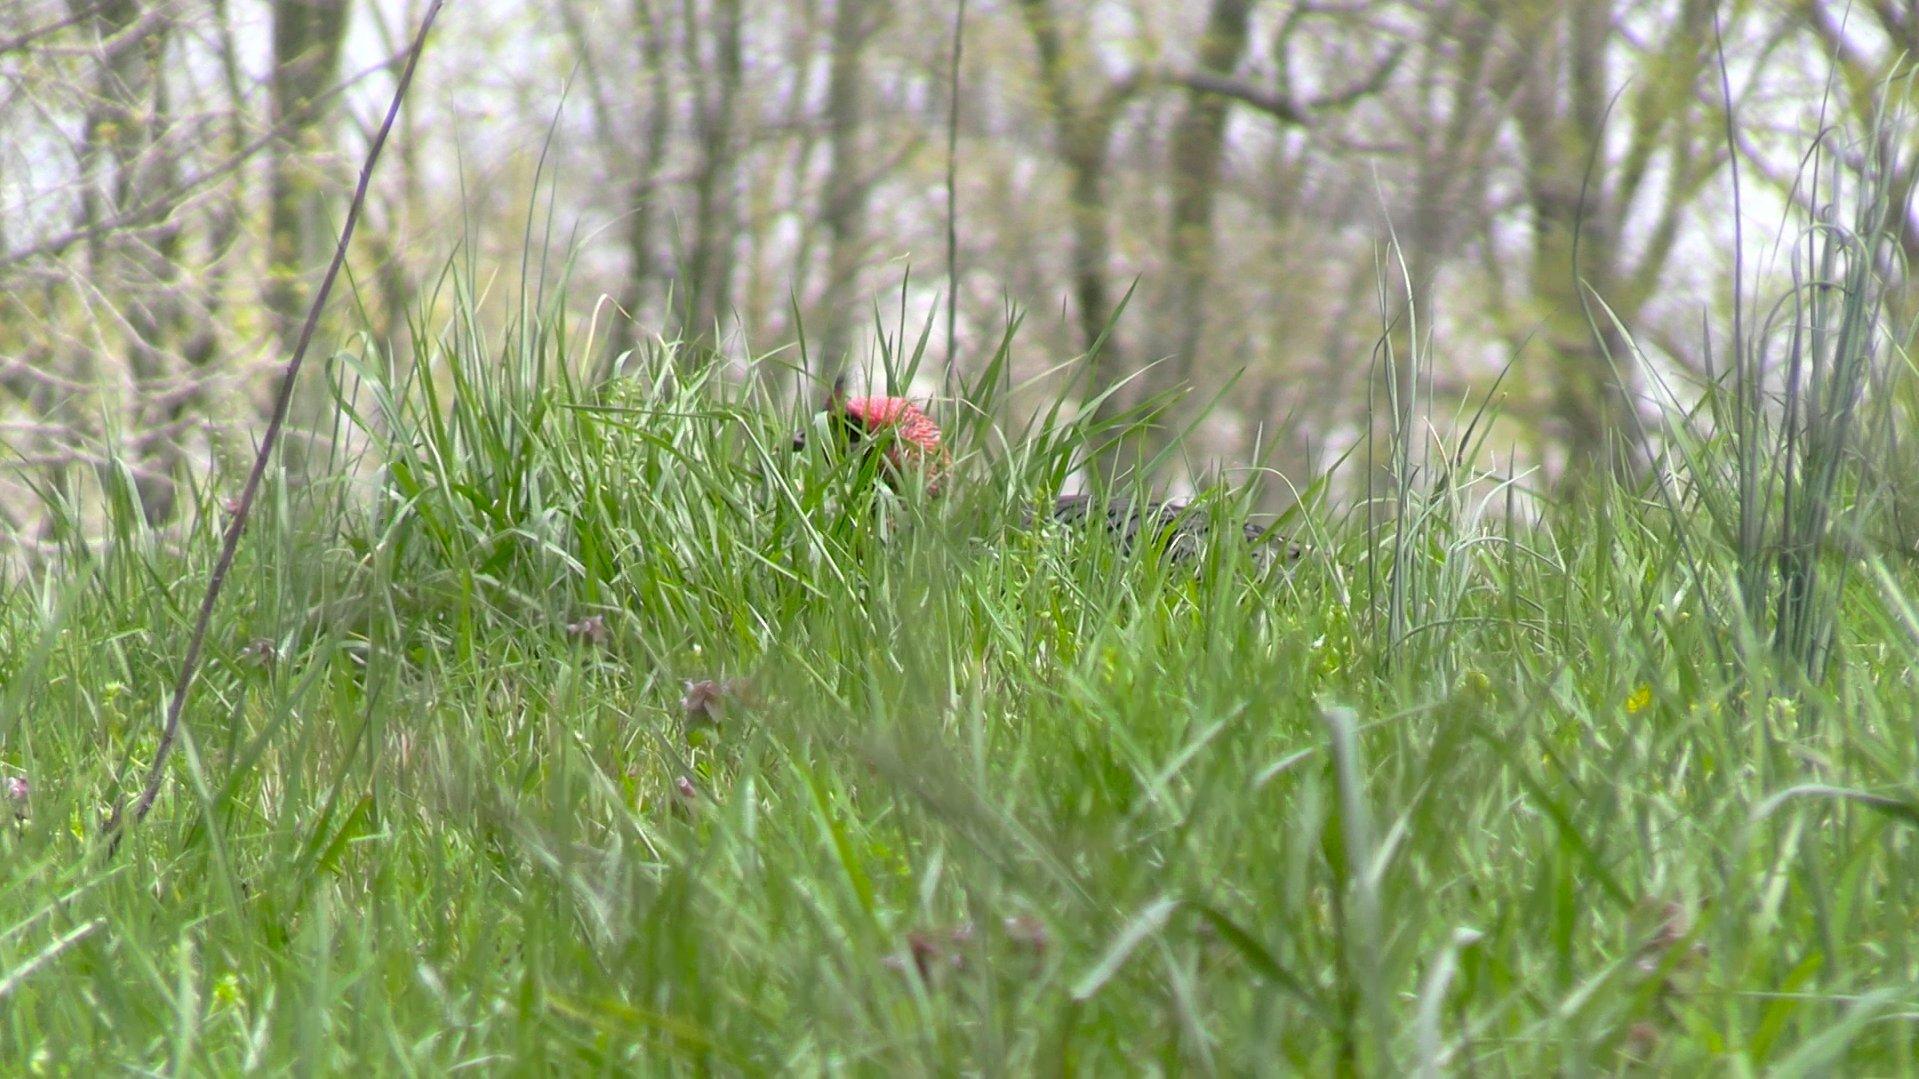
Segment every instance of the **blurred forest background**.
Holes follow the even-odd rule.
[[[586,368],[665,339],[711,351],[778,400],[812,396],[838,366],[871,370],[876,317],[913,340],[933,317],[929,393],[945,363],[944,297],[956,291],[956,367],[977,372],[1020,310],[1019,376],[1033,378],[1087,354],[1124,299],[1128,307],[1086,372],[1095,388],[1135,375],[1115,403],[1192,385],[1168,426],[1225,393],[1194,434],[1194,454],[1232,464],[1260,452],[1295,477],[1339,455],[1384,408],[1382,342],[1427,348],[1436,420],[1500,383],[1500,450],[1561,476],[1597,466],[1631,410],[1660,406],[1653,382],[1699,383],[1732,307],[1736,228],[1744,224],[1749,285],[1786,274],[1797,229],[1830,197],[1802,165],[1821,130],[1864,131],[1900,56],[1919,52],[1919,13],[1905,0],[981,0],[912,5],[875,0],[456,0],[441,18],[374,187],[319,354],[405,353],[448,312],[444,268],[465,264],[502,325],[524,294],[572,266],[563,302],[596,335]],[[165,524],[182,512],[182,478],[249,451],[339,222],[424,0],[15,0],[0,6],[0,419],[11,543],[36,542],[19,496],[128,476],[149,521]],[[1908,193],[1915,147],[1833,143],[1838,168],[1891,153]],[[326,435],[334,408],[316,376],[295,417]],[[1628,349],[1590,298],[1602,297],[1646,356],[1613,377]],[[1904,198],[1896,231],[1907,258],[1919,254],[1919,217]],[[1059,390],[1071,366],[1027,390],[1029,404]],[[1897,325],[1915,309],[1904,285],[1888,301]],[[947,278],[948,223],[955,225],[957,281]],[[1746,220],[1734,215],[1734,164]],[[803,325],[810,371],[793,345]]]

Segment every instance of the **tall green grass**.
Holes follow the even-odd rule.
[[[1108,538],[1021,523],[1113,433],[1050,409],[1018,430],[946,404],[958,470],[941,498],[888,490],[869,460],[788,446],[810,417],[661,344],[606,381],[580,378],[582,348],[556,311],[531,303],[505,331],[489,331],[455,281],[448,318],[403,358],[363,350],[333,368],[364,456],[303,484],[279,484],[249,526],[161,806],[108,860],[97,829],[117,790],[137,781],[221,525],[222,476],[195,492],[197,516],[176,542],[128,526],[106,547],[67,529],[58,561],[10,585],[0,606],[0,770],[31,785],[0,833],[0,1058],[37,1071],[725,1072],[1132,1071],[1403,1073],[1677,1070],[1898,1073],[1914,1069],[1919,881],[1914,585],[1909,564],[1829,542],[1871,492],[1819,455],[1760,451],[1736,423],[1699,421],[1653,481],[1529,520],[1511,477],[1473,473],[1473,439],[1442,447],[1397,430],[1378,513],[1308,501],[1286,523],[1315,549],[1297,564],[1265,572],[1238,543],[1177,566]],[[1813,419],[1747,387],[1722,403],[1763,431],[1807,430]],[[1851,414],[1871,433],[1885,352],[1865,351]],[[1757,534],[1812,543],[1816,605],[1790,600],[1800,565]],[[1865,281],[1834,273],[1820,302],[1842,328]],[[1805,385],[1832,403],[1842,363],[1807,360]],[[885,346],[894,378],[919,350],[896,331]],[[1225,491],[1200,506],[1228,525],[1245,498]],[[1011,337],[971,395],[1005,383]],[[1753,475],[1780,493],[1748,510]]]

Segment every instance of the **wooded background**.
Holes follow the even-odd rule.
[[[1822,131],[1840,171],[1876,153],[1896,158],[1897,190],[1910,191],[1914,145],[1862,142],[1877,104],[1911,105],[1911,85],[1886,81],[1901,54],[1919,54],[1919,15],[1905,2],[1617,0],[978,0],[904,6],[879,0],[459,0],[442,18],[375,186],[321,350],[404,352],[447,311],[446,266],[469,267],[494,319],[570,264],[564,304],[597,334],[583,368],[663,339],[714,352],[779,398],[813,394],[836,367],[871,369],[875,318],[913,338],[956,288],[956,366],[976,372],[1021,309],[1020,373],[1030,376],[1088,353],[1129,291],[1132,297],[1089,372],[1096,388],[1139,373],[1115,403],[1190,385],[1169,426],[1225,393],[1194,436],[1195,452],[1243,463],[1260,443],[1283,470],[1303,472],[1341,452],[1385,406],[1381,341],[1428,352],[1436,418],[1485,392],[1502,370],[1499,446],[1560,476],[1596,466],[1629,410],[1657,407],[1595,295],[1627,326],[1647,362],[1683,381],[1703,377],[1732,302],[1736,226],[1744,224],[1749,291],[1782,273],[1801,220],[1824,204],[1801,164]],[[178,516],[181,479],[251,447],[271,385],[326,259],[421,0],[18,0],[0,6],[0,424],[13,540],[34,542],[19,496],[127,476],[151,522]],[[332,406],[317,377],[295,418],[327,433]],[[1919,217],[1906,198],[1897,228],[1905,256],[1919,255]],[[958,281],[947,277],[947,232],[953,207]],[[947,362],[941,318],[927,366]],[[1890,306],[1903,319],[1915,306],[1902,285]],[[1734,163],[1746,220],[1734,216]],[[792,345],[804,326],[809,371]]]

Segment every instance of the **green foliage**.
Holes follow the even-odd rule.
[[[8,593],[0,622],[5,775],[31,781],[0,877],[0,1031],[6,1058],[45,1072],[373,1067],[438,1073],[471,1064],[580,1071],[1269,1070],[1824,1068],[1895,1073],[1915,1066],[1911,1021],[1919,754],[1910,572],[1878,562],[1837,595],[1827,678],[1809,685],[1764,648],[1723,663],[1725,623],[1705,615],[1700,580],[1736,580],[1742,552],[1709,529],[1680,539],[1678,518],[1624,493],[1539,525],[1524,524],[1503,487],[1398,479],[1389,525],[1301,510],[1287,524],[1315,550],[1293,568],[1263,574],[1236,543],[1179,567],[1092,534],[1019,523],[1101,435],[1051,418],[1015,438],[960,424],[958,479],[939,500],[887,492],[866,460],[787,448],[800,424],[659,353],[616,382],[582,386],[567,371],[564,334],[533,318],[501,345],[460,320],[411,359],[355,367],[373,441],[358,471],[267,500],[249,528],[161,808],[109,862],[96,841],[101,811],[152,752],[155,719],[222,522],[213,493],[178,544],[127,531],[112,550],[83,550]]]

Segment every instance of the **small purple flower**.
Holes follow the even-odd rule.
[[[603,615],[594,614],[565,625],[565,633],[574,641],[598,646],[606,644],[609,638],[609,632]]]
[[[278,659],[277,646],[273,640],[262,637],[253,640],[239,651],[238,658],[243,663],[262,668],[271,668]]]

